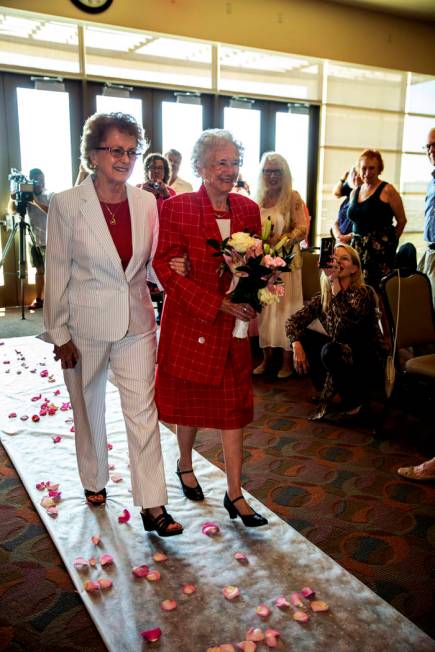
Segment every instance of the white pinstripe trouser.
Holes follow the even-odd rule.
[[[152,332],[138,335],[127,335],[117,342],[107,342],[85,339],[74,335],[73,340],[80,353],[80,360],[74,369],[64,369],[64,379],[69,392],[74,416],[76,452],[80,478],[84,488],[93,491],[101,490],[109,481],[107,440],[105,418],[105,405],[107,374],[109,365],[115,377],[120,394],[123,414],[126,427],[129,453],[133,501],[136,506],[151,507],[167,504],[167,497],[157,412],[154,395],[156,335]]]

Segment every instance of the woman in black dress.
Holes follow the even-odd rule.
[[[347,214],[353,224],[351,246],[355,248],[360,257],[365,282],[378,291],[381,278],[389,273],[395,266],[395,256],[398,242],[407,222],[401,197],[393,186],[379,178],[384,168],[382,157],[378,151],[367,149],[360,155],[358,164],[362,185],[354,189],[351,195]]]

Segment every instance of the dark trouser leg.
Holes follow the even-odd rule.
[[[353,362],[346,362],[343,355],[342,347],[339,343],[333,342],[329,342],[323,346],[321,353],[321,361],[325,368],[332,376],[336,387],[341,397],[347,408],[351,409],[361,404],[363,400],[363,388],[365,381],[365,375],[361,373],[362,369]]]
[[[308,359],[309,369],[309,376],[316,390],[321,391],[324,385],[326,377],[326,370],[321,360],[321,352],[324,346],[331,341],[329,337],[316,331],[307,329],[301,339],[301,342]]]

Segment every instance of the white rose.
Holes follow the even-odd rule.
[[[279,302],[280,298],[278,295],[273,293],[266,287],[267,288],[263,288],[258,291],[258,298],[261,304],[264,305],[271,305]]]
[[[235,232],[228,241],[228,245],[234,248],[238,252],[242,254],[246,252],[249,247],[254,247],[257,241],[258,240],[247,233],[243,232]]]

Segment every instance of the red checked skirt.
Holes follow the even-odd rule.
[[[205,385],[178,378],[158,368],[156,380],[156,402],[159,414],[159,419],[171,424],[184,425],[195,427],[221,429],[235,429],[243,427],[253,420],[252,363],[249,349],[243,341],[233,338],[227,358],[222,381],[220,385]]]

